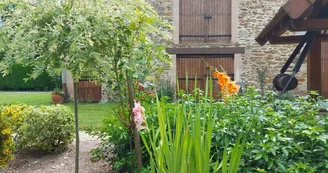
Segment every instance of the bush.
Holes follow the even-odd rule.
[[[30,113],[25,118],[22,125],[18,128],[16,137],[15,138],[16,146],[19,148],[27,148],[41,150],[47,152],[53,152],[62,151],[72,140],[74,136],[74,118],[72,112],[65,106],[58,105],[56,106],[40,106],[42,107],[32,109]]]
[[[0,168],[6,167],[6,163],[10,160],[13,159],[13,155],[12,152],[14,149],[14,144],[12,138],[12,130],[13,128],[8,118],[4,116],[4,115],[0,113]]]
[[[222,153],[222,149],[217,147],[224,145],[224,139],[228,138],[228,141],[232,141],[236,136],[241,135],[246,136],[246,148],[244,152],[241,172],[270,172],[274,173],[287,172],[305,172],[309,173],[314,172],[321,172],[321,170],[327,170],[328,164],[328,147],[327,143],[328,133],[328,117],[319,114],[319,107],[317,98],[311,96],[297,97],[292,100],[281,99],[277,99],[277,94],[273,92],[268,92],[263,96],[251,89],[242,96],[234,98],[225,103],[220,102],[216,103],[216,114],[214,115],[216,122],[212,138],[217,145],[212,147],[215,155]]]
[[[44,73],[38,77],[34,80],[28,80],[26,83],[23,79],[28,78],[28,74],[32,73],[32,68],[30,67],[24,67],[20,65],[15,65],[12,70],[12,73],[8,75],[5,77],[0,76],[0,90],[13,91],[27,91],[25,90],[32,91],[47,91],[52,90],[55,88],[61,87],[61,78],[59,77],[50,77],[48,74]]]
[[[5,167],[7,162],[13,158],[14,144],[12,137],[15,130],[21,126],[24,118],[31,108],[32,107],[23,104],[19,104],[17,105],[9,105],[0,107],[0,168]]]

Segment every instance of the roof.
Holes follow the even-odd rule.
[[[268,41],[272,44],[281,44],[300,43],[302,36],[281,36],[288,30],[293,32],[298,31],[309,31],[328,30],[328,0],[289,0],[285,5],[281,7],[279,11],[258,36],[255,40],[261,45],[265,45]],[[324,33],[317,38],[319,39],[328,40],[328,35]]]

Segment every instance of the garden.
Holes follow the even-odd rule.
[[[219,64],[207,64],[213,76],[207,78],[204,92],[199,88],[195,79],[192,92],[184,91],[167,80],[165,73],[170,66],[171,60],[165,49],[171,39],[168,31],[173,28],[169,23],[159,16],[152,6],[143,0],[114,0],[110,1],[92,0],[43,1],[13,0],[0,2],[1,13],[0,40],[0,71],[4,78],[14,73],[15,68],[28,68],[26,82],[42,78],[40,83],[52,81],[46,79],[58,79],[64,70],[72,73],[74,93],[64,104],[52,104],[50,100],[50,92],[0,92],[0,172],[28,171],[34,172],[130,172],[187,173],[236,173],[240,172],[247,173],[325,173],[328,169],[328,116],[328,101],[313,90],[304,96],[295,96],[287,94],[280,98],[278,92],[259,90],[254,86],[241,87],[232,80]],[[77,85],[79,80],[89,80],[105,86],[111,100],[107,103],[79,103],[77,96]],[[29,152],[28,158],[39,165],[38,170],[32,170],[28,168],[14,169],[13,164],[25,164],[16,161],[25,156],[20,153]],[[61,87],[54,84],[48,85],[37,85],[46,90]],[[48,158],[55,160],[38,164],[36,158]],[[220,93],[214,93],[213,88],[220,88]],[[190,84],[187,76],[186,85]],[[98,169],[91,170],[92,166]]]

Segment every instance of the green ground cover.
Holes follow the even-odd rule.
[[[96,104],[83,103],[79,104],[79,117],[80,129],[83,130],[99,130],[104,119],[109,116],[112,112],[112,110],[111,106],[115,106],[115,104]],[[50,92],[0,92],[0,105],[2,104],[15,103],[15,102],[20,103],[24,103],[30,105],[36,106],[45,105],[51,105],[51,103]],[[73,111],[74,107],[73,103],[68,103],[63,105],[67,106]]]

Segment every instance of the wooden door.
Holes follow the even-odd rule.
[[[92,102],[97,103],[95,102],[100,102],[102,98],[101,87],[101,86],[96,84],[95,82],[89,81],[79,81],[77,86],[78,88],[78,98],[80,102]]]
[[[322,89],[321,93],[324,97],[328,98],[328,42],[324,42],[323,44],[322,42],[322,54],[321,58],[322,72],[321,78],[322,76],[321,86],[322,84]]]
[[[211,18],[208,22],[208,41],[206,42],[213,43],[229,43],[231,40],[231,0],[207,0],[208,6],[207,15],[211,17]]]
[[[195,88],[195,83],[197,79],[197,88],[199,88],[203,91],[205,91],[206,83],[206,77],[212,77],[212,73],[209,66],[213,66],[222,71],[220,66],[222,66],[229,75],[233,80],[234,74],[234,55],[178,55],[177,57],[176,66],[177,76],[179,84],[179,89],[191,93]],[[213,90],[215,95],[219,94],[220,90],[216,80],[213,78]],[[186,82],[188,78],[188,83]]]
[[[179,30],[180,34],[180,42],[183,43],[229,43],[231,40],[231,0],[180,0],[179,16],[180,18]]]

